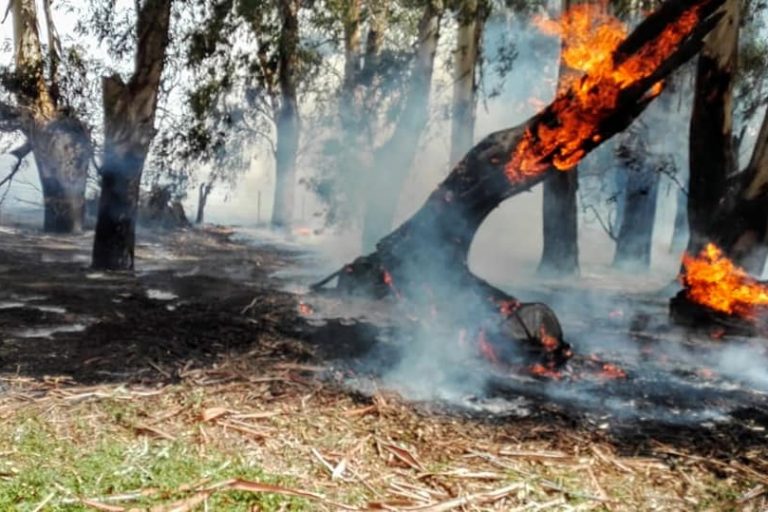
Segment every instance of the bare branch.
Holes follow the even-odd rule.
[[[614,229],[610,222],[606,223],[602,218],[598,211],[594,205],[586,205],[582,207],[582,211],[585,213],[590,210],[591,210],[596,219],[610,239],[615,242],[618,238],[616,234],[614,233]]]
[[[8,153],[14,156],[17,160],[10,172],[4,179],[0,180],[0,187],[12,181],[15,175],[20,169],[22,163],[24,159],[32,150],[32,146],[30,142],[25,142],[25,143]]]

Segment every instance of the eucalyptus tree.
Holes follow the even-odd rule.
[[[75,49],[65,55],[55,27],[50,0],[44,0],[42,16],[34,0],[11,0],[7,11],[13,18],[14,65],[2,71],[1,80],[3,88],[8,95],[7,101],[0,102],[0,131],[21,133],[26,141],[12,152],[20,161],[31,152],[34,156],[43,194],[45,231],[66,233],[80,231],[83,223],[86,182],[92,154],[89,129],[81,119],[77,107],[79,90],[77,84],[79,58]],[[40,30],[43,19],[48,41],[42,43]],[[63,67],[74,76],[62,76]]]
[[[142,173],[156,130],[155,122],[160,88],[169,40],[172,0],[145,0],[137,3],[136,24],[136,46],[133,72],[126,83],[117,73],[102,78],[102,93],[104,124],[104,145],[101,169],[101,190],[92,259],[93,268],[116,270],[131,270],[134,266],[135,230]]]

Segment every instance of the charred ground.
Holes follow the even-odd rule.
[[[358,507],[377,501],[395,509],[448,503],[462,496],[476,496],[453,507],[505,510],[534,502],[565,510],[572,507],[637,510],[658,508],[715,510],[764,507],[768,480],[768,407],[764,394],[729,388],[712,395],[711,386],[671,389],[628,367],[632,380],[648,387],[645,397],[659,407],[679,408],[682,400],[732,402],[730,421],[677,422],[618,415],[596,406],[585,408],[566,396],[557,396],[546,380],[508,378],[500,373],[489,380],[488,397],[513,403],[525,399],[525,414],[508,407],[492,415],[485,409],[436,401],[409,401],[384,390],[361,391],[351,380],[373,382],[398,355],[379,319],[316,319],[301,314],[303,301],[336,305],[340,311],[355,311],[336,297],[307,297],[288,293],[272,273],[295,265],[301,254],[266,245],[254,247],[234,242],[230,230],[212,229],[152,234],[138,251],[140,271],[135,274],[103,274],[87,269],[87,238],[45,236],[24,229],[0,232],[0,425],[11,432],[33,418],[65,439],[78,438],[88,447],[88,437],[174,445],[180,441],[196,450],[218,450],[230,459],[245,457],[285,483]],[[582,319],[581,336],[635,329],[638,341],[663,354],[665,328],[642,316],[590,327],[586,310],[565,321],[572,335]],[[605,402],[624,393],[631,399],[637,388],[623,381],[594,382],[579,389]],[[0,447],[11,467],[0,466],[0,488],[19,479],[12,467],[25,467],[15,445]],[[143,499],[163,500],[207,491],[195,487]],[[377,352],[379,371],[359,362]],[[577,369],[591,364],[584,353],[570,363]],[[49,334],[51,328],[76,325],[82,330]],[[53,502],[74,503],[85,496],[75,493]],[[128,404],[131,412],[112,413],[115,403]],[[332,510],[337,506],[321,500],[310,507]],[[91,491],[107,496],[125,489]],[[47,492],[42,489],[29,500],[42,500]],[[368,309],[358,300],[353,307]]]

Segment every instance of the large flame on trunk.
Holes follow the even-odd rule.
[[[563,171],[573,168],[586,154],[585,143],[602,139],[599,125],[615,111],[622,92],[652,75],[691,33],[699,21],[700,6],[692,7],[667,26],[658,37],[647,43],[628,58],[622,59],[615,54],[617,49],[627,36],[627,26],[608,14],[602,5],[579,4],[567,11],[558,21],[540,20],[537,25],[547,33],[561,36],[563,40],[562,62],[569,70],[560,82],[560,88],[554,101],[545,113],[548,120],[535,123],[524,133],[505,169],[508,178],[515,183],[544,172],[552,166]],[[662,91],[662,84],[657,82],[646,94],[654,97]]]
[[[750,319],[755,319],[758,308],[768,306],[768,286],[759,282],[727,258],[718,247],[710,242],[697,257],[686,254],[682,257],[684,270],[681,276],[687,298],[713,310]]]

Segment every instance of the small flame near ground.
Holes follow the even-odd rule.
[[[683,272],[679,279],[685,288],[686,297],[692,301],[716,311],[741,317],[750,320],[754,320],[759,309],[768,306],[768,286],[752,277],[743,269],[727,258],[715,244],[709,243],[698,256],[683,255]]]

